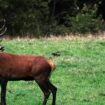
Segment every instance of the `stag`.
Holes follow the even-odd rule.
[[[2,22],[3,22],[2,28],[1,26],[0,31],[1,32],[0,35],[0,40],[1,42],[4,35],[5,31],[6,33],[7,27],[6,29],[5,24],[6,20],[4,18]],[[0,47],[0,51],[2,51],[3,53],[4,49],[4,48],[1,44]],[[1,24],[1,20],[0,22]]]
[[[56,105],[56,94],[57,88],[50,82],[49,78],[51,74],[52,71],[55,70],[56,66],[53,62],[42,56],[36,56],[22,55],[18,55],[6,53],[2,52],[1,54],[0,52],[0,75],[1,91],[1,105],[6,105],[6,88],[8,81],[24,80],[26,81],[35,80],[36,82],[37,83],[44,94],[44,99],[42,105],[46,105],[48,98],[51,92],[52,94],[52,105]]]

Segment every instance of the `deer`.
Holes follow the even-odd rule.
[[[55,70],[56,66],[51,60],[49,60],[46,58],[42,56],[23,55],[19,55],[13,54],[3,52],[1,53],[0,54],[0,76],[1,92],[1,105],[6,105],[6,88],[8,81],[9,81],[25,80],[26,81],[35,80],[36,82],[37,83],[44,94],[44,99],[42,105],[46,105],[47,101],[49,97],[50,93],[52,93],[52,105],[56,105],[56,96],[57,88],[51,83],[49,79],[51,74],[51,72]]]
[[[0,105],[7,105],[6,102],[6,90],[8,81],[18,81],[22,80],[27,81],[36,81],[41,90],[44,95],[44,99],[43,100],[42,105],[46,105],[47,103],[47,101],[50,95],[51,92],[52,94],[52,105],[56,105],[56,99],[57,87],[56,87],[50,82],[50,78],[52,71],[54,71],[56,69],[56,65],[50,60],[45,57],[41,56],[25,55],[19,55],[8,53],[2,51],[3,47],[0,47],[0,49],[2,52],[0,54],[0,77],[1,93],[1,103]],[[4,19],[4,24],[0,29],[1,35],[0,33],[0,38],[2,37],[6,30],[5,25],[5,21]]]

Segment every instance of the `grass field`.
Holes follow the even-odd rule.
[[[73,40],[69,40],[69,38],[55,39],[32,39],[31,40],[27,39],[23,39],[5,40],[1,43],[5,46],[6,50],[4,51],[7,52],[18,54],[40,55],[41,55],[45,56],[53,60],[57,65],[57,69],[52,73],[51,80],[54,85],[57,86],[58,90],[57,95],[57,105],[105,105],[105,41],[102,39],[97,39],[89,40],[85,39],[83,40],[79,39]],[[41,105],[43,96],[43,94],[37,85],[34,81],[30,82],[18,81],[20,82],[10,82],[8,83],[7,92],[7,101],[8,105]],[[53,56],[52,53],[56,53],[55,52],[59,53],[60,56]],[[47,105],[51,105],[51,95],[49,99]]]

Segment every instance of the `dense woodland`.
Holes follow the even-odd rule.
[[[105,0],[0,0],[0,25],[4,24],[3,23],[2,20],[5,19],[6,21],[7,33],[5,34],[12,35],[18,35],[22,36],[27,35],[33,35],[37,36],[41,35],[41,36],[57,35],[63,35],[71,33],[82,33],[80,34],[89,33],[96,33],[103,32],[105,29]]]

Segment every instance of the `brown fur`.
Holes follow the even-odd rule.
[[[0,53],[0,76],[3,77],[17,78],[27,76],[34,76],[32,75],[36,76],[39,72],[44,72],[48,70],[46,70],[49,66],[49,71],[51,66],[51,70],[55,69],[55,65],[50,61],[49,61],[45,58],[41,56],[26,56],[22,55],[24,56],[10,54],[4,53]]]
[[[36,81],[40,87],[42,91],[43,91],[46,98],[47,98],[46,92],[47,93],[49,93],[51,91],[53,94],[53,100],[52,105],[55,105],[56,95],[55,96],[56,91],[56,87],[55,87],[50,83],[49,79],[50,73],[51,75],[51,70],[54,70],[56,68],[55,64],[51,61],[47,60],[45,57],[41,56],[33,56],[17,55],[5,53],[0,53],[0,78],[1,84],[5,83],[3,82],[4,80],[6,84],[7,81],[12,80],[36,80]],[[3,92],[2,90],[1,94],[1,103],[3,103],[0,105],[6,105],[5,98],[5,92]],[[43,105],[46,105],[46,101],[47,102],[44,98]],[[4,94],[4,97],[2,97],[3,96],[2,94]],[[3,90],[5,91],[5,89]]]

